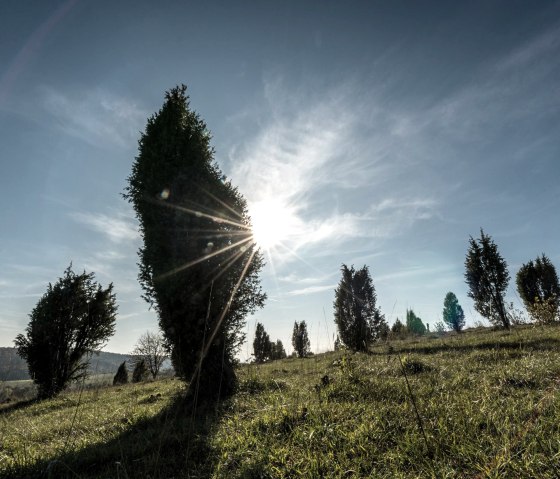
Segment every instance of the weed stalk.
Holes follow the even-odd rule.
[[[416,417],[418,425],[423,437],[432,469],[434,474],[434,477],[438,477],[433,461],[432,448],[431,448],[424,428],[422,419],[419,413],[414,394],[413,393],[409,382],[407,373],[401,357],[397,351],[397,354],[400,364],[405,380],[409,397],[411,401]]]

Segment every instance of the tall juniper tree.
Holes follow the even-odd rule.
[[[340,338],[345,345],[354,351],[367,351],[371,343],[380,336],[382,327],[386,322],[376,305],[376,292],[368,268],[365,264],[361,269],[357,270],[352,265],[349,269],[344,263],[341,268],[342,277],[335,291],[334,316],[338,329]]]
[[[480,239],[469,238],[469,247],[465,262],[465,278],[469,289],[468,296],[474,300],[476,310],[484,317],[493,323],[509,329],[510,321],[506,311],[504,296],[510,278],[507,268],[507,263],[500,254],[496,245],[490,236],[481,229]]]
[[[254,243],[245,199],[221,172],[214,160],[214,152],[210,144],[210,135],[204,122],[190,107],[186,88],[183,84],[166,92],[163,107],[148,120],[146,128],[139,141],[139,153],[134,163],[124,197],[132,203],[139,221],[143,244],[139,251],[139,278],[146,299],[155,309],[177,373],[197,387],[199,396],[211,399],[232,394],[237,381],[234,370],[235,354],[244,339],[243,328],[246,315],[263,306],[266,296],[262,291],[258,274],[263,265],[263,258]]]

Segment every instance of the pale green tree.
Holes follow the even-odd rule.
[[[448,292],[445,297],[444,302],[443,316],[443,320],[447,325],[451,329],[455,330],[455,331],[460,333],[465,324],[465,319],[464,312],[458,301],[456,295],[452,292]]]

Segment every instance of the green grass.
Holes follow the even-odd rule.
[[[185,388],[180,381],[166,380],[153,383],[70,392],[56,399],[5,410],[0,415],[0,474],[9,477],[31,477],[43,473],[45,477],[173,477],[262,478],[370,477],[374,478],[531,477],[547,478],[560,477],[560,328],[554,327],[518,327],[510,332],[482,330],[462,334],[397,341],[379,345],[369,355],[346,352],[327,353],[306,359],[288,359],[263,365],[249,365],[239,368],[240,389],[235,397],[193,421],[176,396]]]

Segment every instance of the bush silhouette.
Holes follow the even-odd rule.
[[[124,361],[119,367],[113,379],[113,385],[125,384],[128,383],[128,371],[126,367],[126,361]]]

